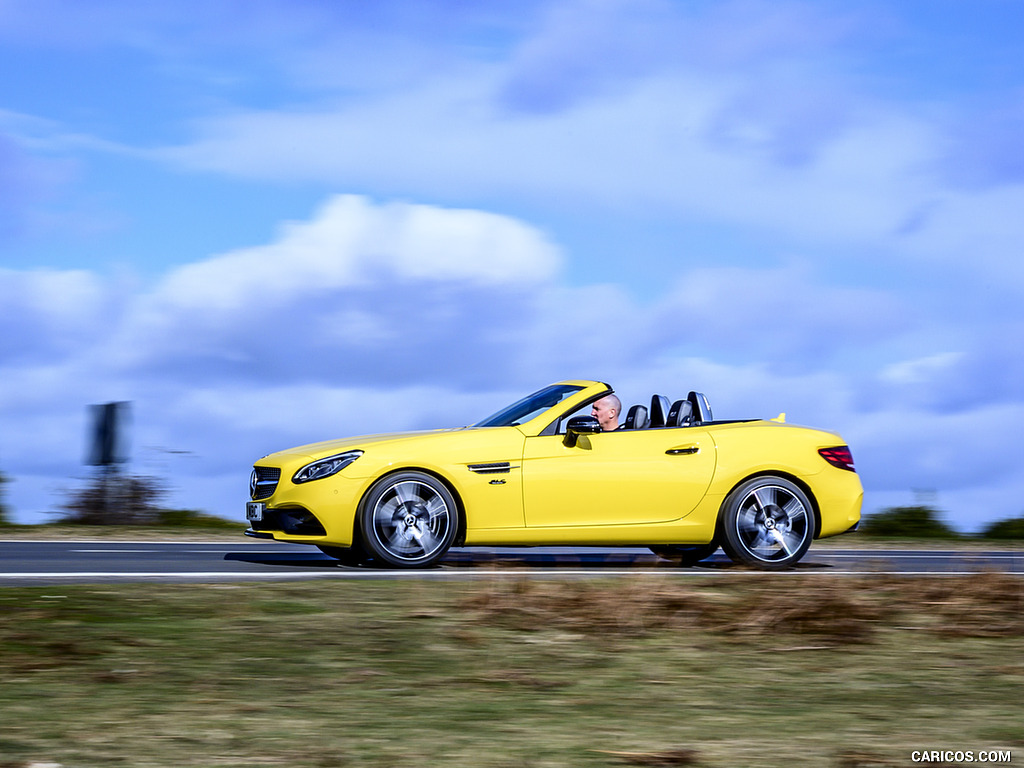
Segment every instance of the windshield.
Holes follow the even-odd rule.
[[[526,422],[575,393],[581,391],[584,387],[573,385],[551,385],[528,396],[507,407],[473,426],[480,427],[515,426]]]

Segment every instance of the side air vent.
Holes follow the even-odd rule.
[[[509,473],[512,468],[511,463],[507,462],[499,462],[472,464],[468,465],[468,469],[473,472],[479,474],[490,474]]]

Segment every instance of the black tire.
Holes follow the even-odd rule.
[[[367,560],[367,555],[356,543],[350,548],[322,545],[317,545],[317,548],[323,553],[339,561],[341,565],[352,566],[359,566]]]
[[[442,558],[455,539],[458,527],[458,511],[454,497],[444,484],[431,475],[416,471],[406,471],[387,476],[376,483],[368,493],[361,504],[360,521],[363,542],[368,554],[382,564],[403,568],[422,568],[431,566]]]
[[[708,544],[700,545],[666,545],[650,547],[651,551],[658,556],[682,567],[691,567],[715,553],[719,547],[718,543],[714,541]]]
[[[777,476],[761,476],[745,482],[733,490],[727,498],[723,507],[721,544],[724,550],[734,562],[767,570],[783,570],[793,567],[806,553],[814,536],[815,526],[813,506],[805,493],[791,481]]]

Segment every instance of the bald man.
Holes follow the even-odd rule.
[[[593,403],[591,415],[597,419],[603,431],[613,431],[619,429],[618,419],[621,409],[621,403],[618,397],[613,394],[608,394]]]

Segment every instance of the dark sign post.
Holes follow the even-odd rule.
[[[91,406],[93,421],[91,447],[87,463],[92,466],[109,467],[128,461],[123,430],[127,420],[129,402],[113,402],[107,404]]]
[[[117,465],[125,463],[128,459],[127,442],[125,434],[129,413],[129,402],[112,402],[101,405],[91,405],[92,419],[91,438],[87,464],[100,467],[100,477],[101,497],[99,501],[101,509],[97,510],[99,521],[108,522],[112,517],[109,507],[110,493],[110,485],[117,472]]]

